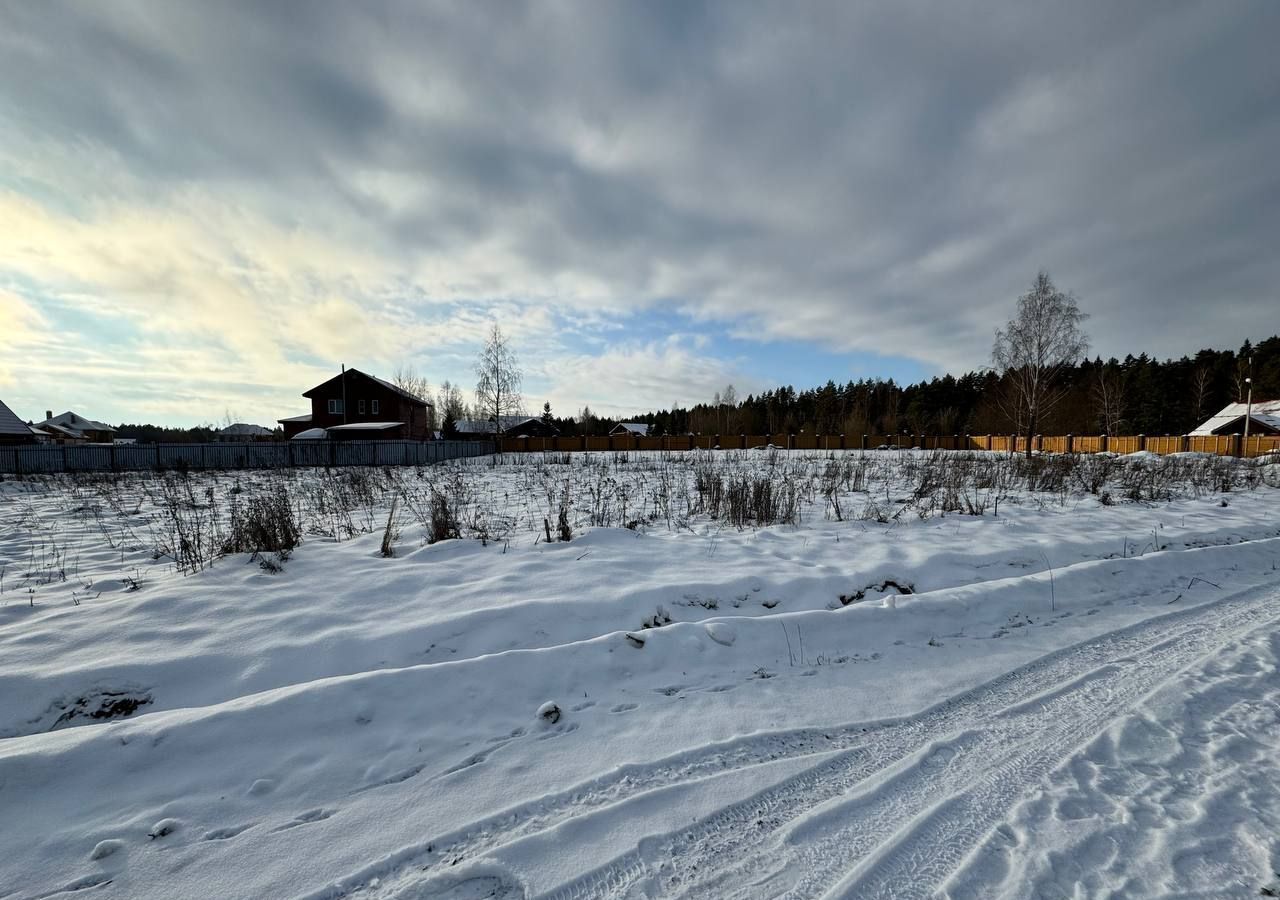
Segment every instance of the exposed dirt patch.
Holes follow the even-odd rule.
[[[839,599],[841,604],[845,606],[863,600],[869,593],[882,594],[892,589],[899,595],[912,595],[915,591],[913,585],[908,582],[891,579],[886,579],[880,582],[869,584],[862,588],[849,594],[840,594]]]
[[[52,731],[66,726],[127,717],[132,715],[140,708],[153,702],[150,694],[142,691],[101,691],[68,700],[55,701],[50,707],[49,714],[59,713],[48,730]]]

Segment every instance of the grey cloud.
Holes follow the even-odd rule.
[[[225,183],[231,199],[307,227],[356,230],[393,260],[454,254],[479,242],[495,242],[521,262],[522,283],[496,281],[497,299],[541,296],[545,281],[568,272],[609,284],[617,311],[669,302],[742,331],[907,354],[941,367],[981,364],[993,330],[1039,266],[1082,295],[1101,351],[1178,353],[1274,328],[1275,235],[1280,233],[1280,76],[1273,60],[1280,8],[1274,3],[1044,4],[991,2],[785,5],[761,3],[157,4],[8,5],[1,13],[0,112],[21,128],[100,143],[147,183]],[[361,187],[366,172],[386,172],[427,187],[424,201],[399,209]]]

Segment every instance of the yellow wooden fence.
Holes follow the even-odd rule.
[[[1027,437],[998,434],[976,435],[926,435],[922,434],[854,435],[800,433],[796,434],[717,435],[709,434],[661,436],[620,435],[559,437],[502,437],[499,450],[505,452],[639,451],[686,451],[694,449],[751,449],[769,447],[791,450],[897,449],[954,450],[989,450],[997,452],[1026,452]],[[1241,435],[1198,436],[1174,436],[1116,435],[1111,436],[1037,435],[1032,438],[1032,449],[1048,453],[1095,453],[1107,451],[1122,454],[1145,451],[1163,455],[1181,452],[1200,452],[1226,456],[1256,457],[1268,453],[1280,453],[1280,436],[1251,435],[1246,441]]]

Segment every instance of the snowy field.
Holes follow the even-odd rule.
[[[760,452],[516,455],[425,468],[36,478],[0,481],[0,898],[85,898],[884,897],[1257,897],[1280,886],[1280,464],[1194,456],[1011,458],[990,454]]]

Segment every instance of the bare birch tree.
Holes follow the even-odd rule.
[[[479,414],[495,423],[495,433],[501,433],[501,420],[503,416],[517,414],[521,411],[523,400],[521,395],[522,375],[517,358],[496,321],[492,326],[475,365],[475,372],[478,380],[475,394]]]
[[[1197,425],[1204,421],[1207,410],[1205,408],[1212,384],[1212,373],[1208,365],[1201,365],[1195,371],[1192,378],[1192,388],[1194,411],[1194,418]]]
[[[1105,434],[1112,435],[1119,433],[1124,406],[1124,397],[1122,376],[1120,372],[1108,366],[1104,366],[1099,369],[1096,380],[1092,387],[1093,398],[1097,411],[1099,422]]]
[[[1007,389],[1002,398],[1006,412],[1020,429],[1025,428],[1028,459],[1032,451],[1032,438],[1043,418],[1068,392],[1060,377],[1088,350],[1088,339],[1081,327],[1087,316],[1081,312],[1074,297],[1057,289],[1046,272],[1040,271],[1030,291],[1018,298],[1017,313],[1004,328],[996,331],[992,354],[993,365],[1004,377]]]
[[[429,380],[424,376],[420,376],[411,364],[401,364],[394,370],[391,381],[395,386],[406,393],[427,403],[426,414],[426,428],[433,433],[437,428],[437,420],[436,411],[431,399],[431,390]]]

